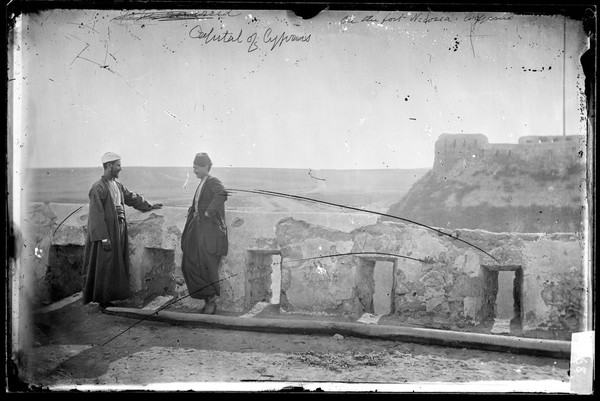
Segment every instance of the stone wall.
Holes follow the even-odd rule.
[[[23,238],[21,261],[22,268],[31,280],[33,288],[29,296],[34,308],[55,301],[58,297],[80,291],[83,285],[77,278],[83,271],[82,262],[87,230],[88,205],[53,203],[29,203],[23,211],[21,230]],[[377,215],[361,213],[262,213],[226,211],[230,242],[229,253],[223,260],[220,269],[221,285],[220,309],[243,312],[257,295],[246,294],[254,282],[262,282],[265,286],[269,284],[265,271],[270,269],[267,259],[280,252],[275,240],[275,228],[278,221],[290,216],[312,222],[325,224],[329,227],[348,231],[377,220]],[[134,301],[141,304],[158,295],[176,295],[180,297],[188,295],[181,269],[182,254],[180,240],[185,223],[187,208],[164,207],[158,210],[143,213],[131,208],[126,208],[130,244],[131,276],[130,282]],[[269,291],[255,285],[255,292],[265,292]],[[63,270],[58,269],[58,259]]]
[[[492,163],[498,163],[508,165],[518,164],[523,168],[533,171],[544,170],[555,170],[562,171],[574,165],[585,164],[586,156],[586,138],[582,135],[558,136],[527,136],[519,138],[518,144],[503,144],[489,143],[487,137],[482,134],[441,134],[435,144],[435,155],[433,171],[439,174],[448,172],[458,165],[465,169],[474,168]]]
[[[349,233],[288,218],[277,225],[277,242],[281,248],[282,266],[282,298],[287,300],[287,308],[335,313],[347,313],[357,315],[373,312],[375,270],[384,261],[393,261],[394,267],[387,282],[392,284],[392,313],[408,322],[415,322],[434,327],[462,327],[494,321],[500,310],[513,310],[513,316],[523,331],[550,330],[573,332],[581,330],[584,319],[583,243],[577,236],[570,234],[518,234],[492,233],[479,230],[457,230],[452,234],[484,250],[500,261],[495,261],[484,253],[450,237],[444,236],[427,229],[399,223],[385,222],[364,226]],[[510,279],[507,293],[498,294],[498,272]],[[365,254],[313,259],[315,256],[347,252]],[[407,256],[411,258],[392,257],[388,254]],[[374,252],[384,253],[388,255],[368,254]]]
[[[458,135],[442,134],[435,143],[436,154],[433,168],[416,182],[402,199],[390,206],[387,214],[400,216],[432,226],[453,229],[469,228],[495,232],[550,233],[571,232],[582,233],[585,229],[586,208],[590,208],[589,185],[590,171],[586,163],[587,155],[585,135],[567,136],[521,137],[518,144],[488,144],[486,136],[479,134],[462,134]]]
[[[523,330],[573,331],[581,330],[584,319],[583,241],[574,234],[518,234],[494,233],[478,230],[457,230],[452,234],[492,254],[499,262],[457,240],[420,227],[392,222],[377,222],[377,215],[362,213],[266,213],[226,211],[231,249],[220,266],[221,288],[220,309],[235,312],[247,311],[257,302],[276,298],[283,309],[293,312],[317,312],[358,316],[364,312],[390,314],[403,320],[433,327],[466,327],[488,321],[512,309]],[[80,290],[81,263],[87,227],[87,205],[33,203],[23,213],[21,269],[33,278],[32,303],[37,307]],[[127,208],[130,242],[132,298],[142,305],[159,295],[186,296],[187,292],[182,276],[180,238],[185,219],[186,208],[166,208],[144,213]],[[274,286],[272,273],[274,260],[281,261],[281,284]],[[358,253],[354,255],[327,257],[345,253]],[[273,288],[281,288],[280,294],[272,294]]]

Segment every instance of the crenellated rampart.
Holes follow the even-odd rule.
[[[484,134],[442,134],[435,143],[435,159],[433,169],[434,173],[443,173],[448,172],[458,166],[467,169],[475,165],[496,164],[521,164],[525,169],[538,170],[562,170],[567,169],[571,166],[585,163],[585,137],[580,135],[562,136],[527,136],[519,138],[518,144],[491,144]]]

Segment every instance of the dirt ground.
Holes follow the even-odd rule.
[[[186,389],[190,384],[219,383],[223,391],[228,391],[237,383],[280,382],[381,383],[464,383],[489,381],[524,382],[549,381],[560,384],[569,383],[569,360],[467,349],[450,348],[353,337],[280,334],[183,326],[146,320],[138,324],[136,320],[107,314],[90,305],[83,306],[79,300],[59,310],[37,315],[32,349],[27,353],[29,368],[22,373],[31,390],[83,388],[87,385],[94,385],[93,390],[118,390],[122,385],[144,386],[165,383],[176,389]]]

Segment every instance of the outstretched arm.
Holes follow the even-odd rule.
[[[124,203],[129,206],[141,211],[146,212],[148,211],[163,208],[161,203],[152,204],[149,202],[142,196],[134,192],[128,190],[125,186],[121,184],[123,195]]]

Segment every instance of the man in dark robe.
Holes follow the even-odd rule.
[[[195,175],[201,180],[198,186],[191,206],[188,211],[186,223],[182,236],[181,244],[183,253],[182,264],[182,272],[191,298],[206,300],[203,313],[213,315],[216,311],[216,300],[220,293],[218,268],[222,257],[228,253],[228,240],[225,216],[224,203],[227,199],[227,193],[221,181],[216,177],[209,175],[212,163],[207,153],[199,153],[195,156],[193,167]]]
[[[147,211],[161,208],[162,204],[151,204],[138,194],[131,192],[117,180],[121,167],[120,156],[108,151],[102,158],[104,173],[100,180],[93,184],[89,192],[89,205],[88,226],[84,258],[84,278],[83,303],[96,302],[102,307],[111,306],[111,301],[127,299],[130,295],[129,284],[129,262],[127,225],[124,210],[124,204],[141,211]]]

